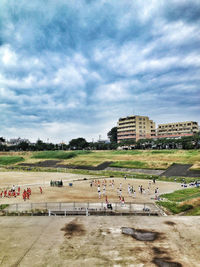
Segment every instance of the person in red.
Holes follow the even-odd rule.
[[[107,194],[105,198],[106,204],[108,204]]]
[[[20,194],[20,190],[20,186],[18,186],[18,192],[19,194],[16,195],[19,195]]]
[[[3,196],[3,190],[0,194],[1,199]]]
[[[13,197],[16,197],[16,192],[14,191],[13,193]]]
[[[31,194],[31,188],[28,188],[27,191],[29,194],[30,196]]]
[[[26,201],[26,191],[25,189],[22,195],[24,201]]]
[[[11,196],[11,191],[9,189],[8,194],[9,199]]]
[[[42,187],[39,187],[41,195],[43,192]]]
[[[7,197],[7,188],[4,192],[4,197]]]

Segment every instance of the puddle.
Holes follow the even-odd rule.
[[[159,233],[157,232],[150,231],[141,229],[137,229],[126,227],[122,227],[121,230],[122,228],[122,233],[126,235],[130,235],[137,240],[142,241],[152,241],[156,240],[159,236]]]
[[[171,261],[167,258],[154,258],[153,261],[154,264],[155,262],[156,266],[161,267],[182,267],[182,264],[181,264],[177,262],[173,262]]]

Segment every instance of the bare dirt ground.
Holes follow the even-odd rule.
[[[1,217],[0,224],[0,266],[47,266],[51,267],[60,266],[122,266],[143,267],[159,266],[176,267],[180,266],[187,267],[195,267],[199,266],[200,258],[199,248],[200,232],[199,227],[200,217],[139,217],[135,216],[129,217],[111,217],[107,216],[103,217],[84,217],[78,216],[76,217]],[[154,240],[150,241],[141,241],[134,237],[122,233],[122,227],[128,227],[133,228],[142,232],[150,232],[155,234]]]
[[[102,194],[100,200],[98,195],[97,188],[94,184],[90,187],[91,178],[94,179],[99,180],[101,185],[101,194],[103,190],[102,182],[105,178],[67,173],[31,172],[0,172],[0,192],[5,189],[11,189],[13,185],[21,187],[21,192],[28,187],[30,187],[32,191],[30,198],[31,199],[26,201],[30,203],[51,202],[105,202],[105,196]],[[125,202],[141,203],[148,202],[154,202],[155,194],[155,188],[159,188],[159,194],[171,192],[181,188],[179,183],[155,181],[157,183],[149,185],[149,180],[132,179],[116,178],[107,178],[106,194],[109,202],[119,202],[119,197],[117,192],[121,182],[122,191],[122,195],[125,199]],[[15,198],[11,197],[0,198],[0,204],[22,203],[23,200],[21,195]],[[54,187],[50,187],[50,180],[59,180],[62,179],[64,185],[62,188]],[[128,195],[128,184],[132,185],[136,192],[135,197]],[[140,184],[146,189],[144,194],[139,193],[138,188]],[[110,186],[110,180],[114,179],[114,187]],[[39,188],[41,185],[43,192],[41,195]],[[70,182],[74,183],[72,187],[68,186]],[[82,180],[85,178],[89,180]],[[150,190],[147,190],[148,186]]]

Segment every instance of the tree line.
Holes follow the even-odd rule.
[[[107,135],[110,141],[110,142],[99,141],[93,142],[87,142],[85,138],[80,137],[72,140],[68,144],[62,143],[60,144],[46,143],[41,140],[37,140],[34,144],[29,142],[28,140],[22,141],[15,145],[8,145],[4,142],[6,141],[4,137],[0,137],[0,151],[34,151],[57,150],[113,150],[118,148],[127,149],[196,149],[200,148],[200,135],[199,133],[192,136],[183,137],[178,139],[169,139],[165,138],[159,139],[141,139],[136,142],[135,140],[125,140],[118,143],[117,140],[117,127],[113,127],[108,133]]]

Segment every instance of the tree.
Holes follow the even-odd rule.
[[[72,139],[69,143],[69,145],[70,149],[75,150],[80,150],[84,149],[88,147],[88,142],[83,138],[75,138],[77,139]]]
[[[111,143],[117,143],[117,127],[113,127],[107,134],[108,138],[109,138]]]
[[[38,139],[35,145],[35,149],[39,151],[41,151],[46,150],[47,146],[45,145],[47,144],[42,141]]]
[[[0,143],[4,143],[6,141],[5,138],[1,137],[0,138]]]
[[[17,147],[19,150],[23,150],[24,151],[29,150],[29,143],[27,141],[24,141],[20,142],[17,146]]]

